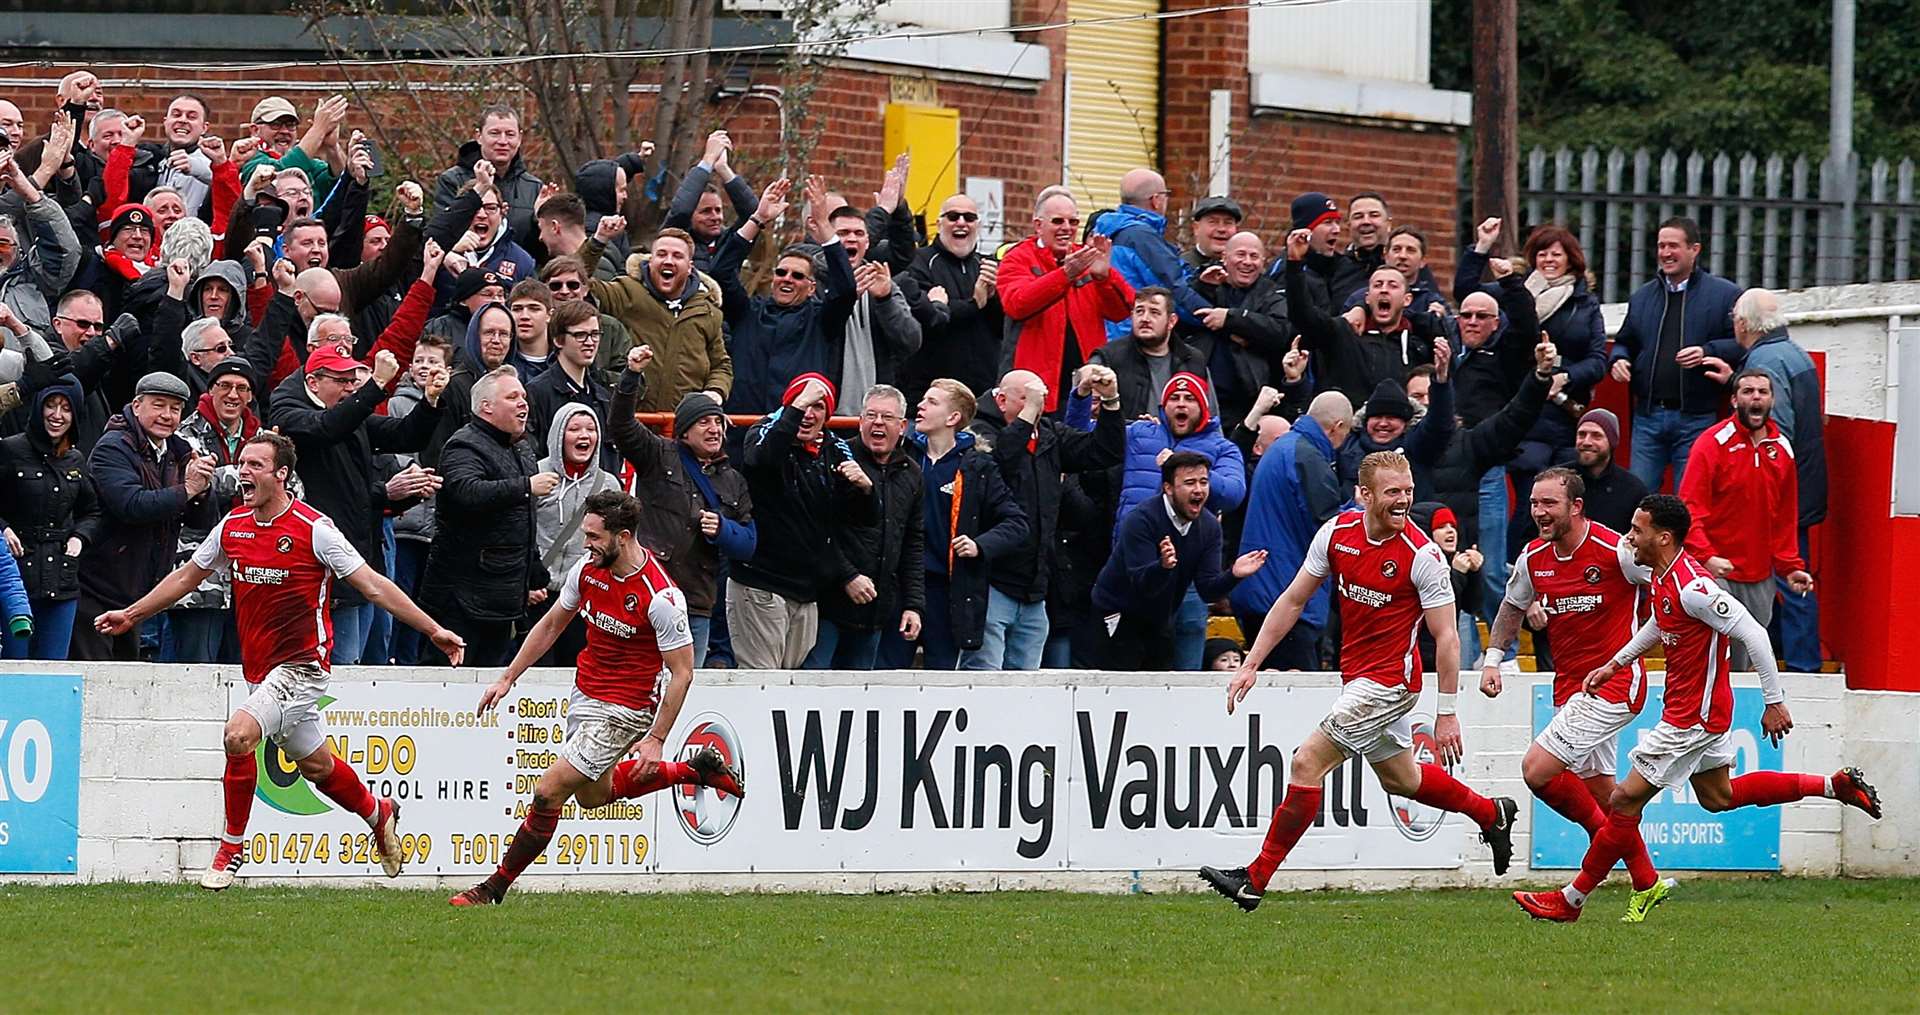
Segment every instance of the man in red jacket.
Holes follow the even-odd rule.
[[[1082,225],[1075,200],[1067,187],[1055,186],[1042,190],[1036,201],[1032,236],[1007,252],[998,270],[997,285],[1009,335],[1001,370],[1028,370],[1047,381],[1046,411],[1056,411],[1059,392],[1072,389],[1074,371],[1106,340],[1106,322],[1125,320],[1131,313],[1134,291],[1119,273],[1110,269],[1111,239],[1095,235],[1088,244],[1075,246],[1074,237]]]
[[[1792,446],[1771,417],[1774,397],[1772,379],[1765,371],[1755,368],[1742,371],[1735,380],[1734,415],[1704,432],[1694,443],[1679,493],[1694,520],[1684,546],[1764,627],[1771,618],[1775,593],[1774,574],[1781,576],[1795,595],[1812,591],[1813,581],[1797,551],[1798,481]],[[1748,669],[1744,648],[1734,645],[1733,668]]]

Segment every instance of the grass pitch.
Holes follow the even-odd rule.
[[[453,911],[440,891],[236,888],[216,896],[188,886],[0,887],[0,931],[6,974],[0,981],[0,1012],[484,1010],[1001,1011],[1400,1011],[1910,1011],[1920,1007],[1920,881],[1689,881],[1641,927],[1618,924],[1626,890],[1604,888],[1581,923],[1564,927],[1528,921],[1503,891],[1274,894],[1251,916],[1210,894],[1145,896],[1036,894],[875,896],[516,894],[499,908]]]

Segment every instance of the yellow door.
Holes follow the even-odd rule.
[[[1067,30],[1066,63],[1068,76],[1066,181],[1080,201],[1082,214],[1117,205],[1119,177],[1132,168],[1159,166],[1159,144],[1161,28],[1159,21],[1139,20],[1096,25],[1077,25]],[[1159,12],[1160,0],[1068,0],[1068,16],[1075,20]]]

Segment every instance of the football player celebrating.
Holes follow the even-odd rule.
[[[1583,678],[1609,660],[1611,648],[1625,643],[1635,631],[1639,587],[1650,582],[1648,570],[1636,563],[1624,537],[1585,516],[1583,478],[1570,468],[1551,468],[1537,475],[1529,503],[1540,536],[1528,544],[1512,568],[1505,597],[1493,624],[1482,669],[1481,691],[1492,698],[1504,689],[1498,666],[1518,632],[1523,614],[1536,606],[1545,613],[1557,663],[1552,691],[1557,713],[1522,758],[1522,774],[1533,794],[1593,837],[1603,828],[1618,766],[1617,735],[1632,722],[1646,700],[1646,670],[1637,659],[1620,668],[1591,692],[1583,690]],[[1626,858],[1634,890],[1625,921],[1638,922],[1674,888],[1673,880],[1659,878],[1643,846]]]
[[[1664,646],[1668,668],[1662,719],[1630,753],[1632,770],[1611,795],[1605,827],[1593,840],[1573,883],[1558,891],[1515,892],[1515,901],[1534,918],[1569,923],[1579,918],[1585,902],[1617,862],[1645,849],[1639,830],[1642,809],[1659,791],[1689,781],[1701,806],[1714,813],[1744,806],[1778,805],[1811,797],[1829,797],[1878,818],[1882,815],[1877,793],[1857,768],[1847,767],[1829,776],[1762,771],[1729,778],[1736,751],[1729,733],[1733,708],[1729,641],[1739,640],[1757,666],[1765,705],[1761,730],[1776,743],[1793,728],[1766,631],[1733,596],[1718,586],[1703,566],[1682,549],[1692,521],[1682,500],[1669,495],[1650,495],[1634,513],[1630,541],[1635,561],[1652,572],[1653,615],[1619,651],[1587,675],[1583,684],[1589,693],[1601,688],[1658,642]]]
[[[1322,809],[1322,784],[1327,774],[1355,755],[1368,759],[1386,792],[1471,817],[1492,849],[1495,874],[1504,874],[1510,864],[1515,801],[1506,797],[1489,799],[1467,788],[1439,765],[1418,763],[1413,755],[1410,714],[1418,702],[1421,680],[1417,633],[1423,622],[1434,636],[1439,701],[1434,731],[1445,763],[1461,757],[1461,737],[1456,711],[1459,644],[1449,569],[1438,547],[1407,519],[1415,489],[1408,461],[1395,452],[1376,452],[1361,460],[1356,491],[1361,510],[1341,513],[1320,528],[1295,579],[1274,603],[1228,689],[1229,714],[1255,685],[1259,664],[1288,633],[1323,580],[1332,574],[1342,605],[1342,692],[1329,714],[1294,752],[1284,801],[1275,811],[1258,857],[1248,867],[1229,870],[1202,867],[1200,878],[1246,911],[1256,909],[1274,872]]]
[[[564,804],[573,798],[583,810],[685,784],[711,787],[722,793],[745,796],[740,774],[711,746],[704,747],[685,762],[663,762],[662,748],[683,704],[692,679],[692,639],[684,594],[674,585],[657,559],[634,539],[641,509],[634,498],[618,491],[601,491],[586,498],[581,528],[588,552],[563,580],[556,604],[532,629],[504,674],[483,693],[477,712],[483,714],[506,698],[521,675],[545,654],[576,614],[585,613],[588,643],[577,659],[576,683],[567,712],[568,732],[555,760],[536,783],[528,810],[495,873],[449,900],[455,906],[498,904],[519,874],[543,852],[553,836]],[[621,761],[638,744],[637,757]]]
[[[457,665],[465,651],[462,638],[435,622],[389,579],[370,566],[326,516],[291,495],[287,486],[297,459],[292,440],[267,430],[249,439],[241,448],[236,468],[242,505],[224,518],[189,559],[131,606],[99,615],[94,626],[104,634],[123,634],[179,600],[217,570],[231,575],[243,676],[254,689],[228,720],[223,733],[227,767],[222,781],[226,822],[218,849],[200,884],[214,891],[230,887],[245,858],[245,838],[256,782],[255,750],[263,737],[272,739],[324,796],[368,823],[382,868],[390,878],[402,872],[402,858],[397,830],[400,807],[392,798],[374,798],[355,772],[328,749],[319,701],[328,687],[333,636],[329,599],[334,579],[344,579],[370,602],[423,633]]]

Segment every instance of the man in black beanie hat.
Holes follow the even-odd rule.
[[[1341,489],[1348,490],[1357,482],[1360,462],[1367,454],[1389,450],[1407,457],[1415,480],[1416,498],[1429,494],[1432,469],[1446,449],[1457,426],[1450,373],[1444,358],[1436,358],[1428,411],[1415,423],[1414,406],[1399,381],[1382,380],[1364,405],[1363,418],[1340,449],[1336,466]]]
[[[747,480],[730,464],[725,452],[726,417],[719,403],[707,392],[690,392],[681,399],[674,413],[674,439],[663,438],[637,422],[634,414],[644,386],[643,372],[652,359],[652,348],[638,344],[627,353],[626,366],[608,409],[613,443],[631,471],[631,487],[645,508],[636,537],[658,557],[674,582],[686,593],[696,667],[704,665],[723,560],[751,558],[758,543]]]
[[[1336,294],[1342,301],[1353,286],[1339,287],[1357,276],[1364,276],[1364,271],[1352,257],[1343,251],[1341,242],[1343,217],[1334,199],[1321,192],[1307,192],[1295,198],[1290,207],[1291,230],[1308,230],[1309,238],[1303,273],[1309,298],[1321,309],[1328,312],[1339,309],[1333,305]],[[1287,257],[1284,253],[1268,269],[1276,279],[1284,277]]]

